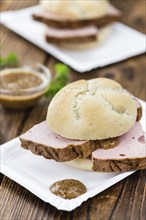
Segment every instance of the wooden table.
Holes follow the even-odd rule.
[[[123,220],[142,220],[146,219],[146,200],[145,189],[146,171],[137,171],[132,175],[106,190],[93,198],[90,199],[72,212],[59,211],[52,206],[42,201],[27,190],[10,179],[5,176],[1,175],[1,209],[0,220],[6,220],[11,219],[15,220],[19,219],[22,220],[61,219],[79,219],[104,220],[108,219]],[[145,55],[141,55],[101,69],[97,69],[91,72],[83,74],[80,74],[73,70],[71,70],[70,79],[72,81],[83,78],[88,79],[96,77],[105,77],[114,79],[121,83],[123,86],[136,96],[146,101],[146,64]],[[0,119],[1,129],[1,143],[4,143],[16,137],[30,128],[34,125],[44,120],[46,115],[46,111],[50,100],[47,98],[43,98],[39,104],[32,108],[24,111],[12,111],[4,109],[0,106],[0,111],[1,115]],[[15,52],[19,57],[22,63],[26,63],[30,61],[35,62],[41,62],[49,67],[54,73],[54,65],[57,61],[56,59],[46,53],[2,26],[1,27],[1,52],[4,57],[10,52]],[[123,18],[122,22],[132,27],[141,32],[146,33],[146,18],[145,14],[146,0],[129,0],[125,1],[121,0],[113,0],[112,2],[120,9],[123,11]],[[36,4],[39,1],[31,0],[1,0],[1,11],[14,10]]]

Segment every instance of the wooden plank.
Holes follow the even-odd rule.
[[[3,193],[1,193],[2,206],[1,215],[1,219],[24,219],[27,217],[28,220],[37,219],[76,219],[80,220],[85,219],[101,220],[105,219],[122,220],[134,220],[138,219],[140,220],[144,220],[146,216],[144,211],[145,209],[145,178],[146,172],[142,170],[141,172],[137,172],[125,180],[124,180],[110,188],[84,203],[78,208],[71,212],[59,211],[55,208],[48,204],[42,201],[22,187],[9,179],[5,178],[2,184]],[[15,206],[18,209],[14,209]]]
[[[1,32],[4,33],[1,37],[1,52],[2,56],[6,56],[10,53],[12,52],[16,53],[20,61],[20,64],[31,64],[39,62],[43,63],[44,62],[46,57],[46,53],[41,50],[25,40],[9,30],[2,26]],[[1,143],[3,143],[15,137],[19,134],[19,130],[23,121],[24,121],[28,114],[29,110],[19,111],[12,111],[1,108],[0,110],[1,112],[2,117],[0,119],[2,126],[3,124],[3,129],[1,129],[2,140]],[[6,1],[9,7],[9,8],[6,9],[11,9],[12,6],[15,5],[15,8],[20,8],[20,2],[14,4],[13,1]],[[25,2],[25,6],[26,5],[26,1],[23,1],[21,1],[23,8]],[[29,2],[27,0],[27,4],[27,6]],[[33,1],[30,1],[31,5]],[[13,126],[14,124],[15,122],[15,126]]]
[[[107,208],[106,208],[109,213],[110,209],[114,207],[114,203],[116,202],[117,198],[117,188],[119,193],[120,193],[122,189],[116,184],[115,188],[114,189],[114,193],[109,190],[109,189],[103,193],[93,198],[82,204],[82,206],[78,208],[71,212],[59,211],[55,208],[37,198],[32,194],[28,193],[28,191],[13,182],[12,182],[7,178],[5,178],[2,184],[3,191],[5,191],[1,196],[2,202],[2,206],[1,215],[2,219],[14,219],[17,215],[17,219],[25,219],[27,215],[27,219],[62,219],[64,215],[65,219],[83,219],[83,216],[89,219],[106,219],[103,217],[107,217],[107,213],[105,209],[105,204]],[[15,211],[14,207],[17,203],[17,208]],[[9,210],[9,212],[6,211]]]
[[[36,124],[37,124],[45,120],[46,118],[47,110],[50,100],[50,98],[44,97],[40,100],[39,104],[38,104],[31,109],[30,108],[29,114],[25,121],[22,129],[19,134],[23,133],[29,129]]]
[[[146,64],[145,59],[146,61],[146,55],[141,55],[134,57],[124,61],[118,62],[120,63],[113,64],[103,68],[96,69],[90,72],[86,73],[79,73],[71,69],[70,76],[69,75],[70,81],[71,82],[76,80],[85,79],[90,79],[98,77],[104,77],[109,78],[115,80],[121,84],[121,85],[135,96],[144,100],[146,100],[146,87],[145,89],[146,81],[146,77],[145,72],[146,68]],[[48,68],[50,68],[53,76],[55,74],[54,65],[58,62],[60,62],[56,59],[52,58],[50,58],[48,63],[47,64]]]
[[[146,214],[145,210],[146,204],[146,187],[145,183],[146,173],[146,169],[145,171],[141,171],[137,172],[129,178],[127,178],[127,180],[123,188],[119,201],[112,214],[112,219],[122,219],[129,220],[127,219],[135,220],[137,219],[142,220],[146,219]],[[123,210],[123,214],[122,212]]]
[[[39,0],[25,0],[27,1],[21,0],[3,0],[3,1],[1,0],[0,3],[0,11],[15,10],[16,10],[30,6],[32,6],[38,4]]]
[[[46,53],[36,47],[32,45],[28,42],[18,36],[1,25],[1,30],[0,34],[1,40],[1,55],[6,57],[9,53],[13,52],[17,54],[19,58],[21,64],[28,64],[31,62],[30,61],[34,63],[39,62],[44,62],[46,58]],[[6,142],[18,136],[23,126],[23,124],[29,112],[29,110],[19,111],[13,111],[5,109],[0,106],[0,115],[1,113],[0,121],[1,127],[0,131],[1,141],[0,139],[1,144]],[[12,10],[14,6],[15,7],[14,9],[20,8],[25,6],[33,3],[33,4],[37,2],[35,1],[21,1],[22,4],[18,1],[14,3],[13,1],[4,1],[6,2],[2,2],[2,6],[1,9],[4,10]],[[0,176],[0,181],[2,181],[3,176]]]
[[[46,54],[45,52],[44,52],[40,49],[33,45],[29,42],[20,37],[14,33],[10,31],[4,27],[2,27],[2,31],[5,33],[2,37],[1,40],[2,56],[6,56],[10,53],[12,52],[16,53],[20,61],[20,64],[33,64],[37,62],[44,62]],[[44,58],[41,58],[42,57]]]
[[[129,0],[125,1],[121,0],[111,0],[112,3],[116,6],[123,12],[122,21],[125,24],[141,32],[146,33],[146,14],[145,10],[146,8],[146,4],[145,0],[138,0],[140,1],[134,0]]]

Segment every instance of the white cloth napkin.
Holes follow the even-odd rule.
[[[145,38],[146,40],[146,35],[134,30],[131,28],[124,25],[120,23],[116,23],[113,25],[113,29],[111,34],[109,38],[106,42],[101,45],[91,49],[77,51],[61,49],[53,45],[46,42],[44,37],[46,28],[44,24],[34,21],[31,17],[32,13],[40,10],[39,5],[15,11],[10,11],[1,13],[1,23],[10,29],[26,39],[42,49],[73,68],[74,69],[80,72],[86,72],[98,67],[101,67],[118,62],[145,52],[146,50],[146,45]]]

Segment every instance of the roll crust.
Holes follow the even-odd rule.
[[[106,139],[119,136],[125,133],[130,130],[133,126],[136,120],[137,114],[137,109],[134,101],[130,94],[125,90],[116,82],[112,80],[104,78],[96,78],[98,79],[88,80],[89,81],[83,80],[77,81],[68,85],[58,92],[51,102],[48,108],[47,116],[48,126],[56,133],[63,137],[71,139],[84,140],[97,140]]]

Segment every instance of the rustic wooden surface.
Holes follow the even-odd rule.
[[[146,220],[146,187],[145,183],[146,177],[146,171],[137,171],[137,172],[101,193],[93,198],[90,199],[72,212],[59,211],[52,206],[42,201],[27,190],[5,176],[1,175],[1,203],[0,220],[18,219],[21,220],[59,219],[78,219],[82,220],[86,219],[97,220],[105,220],[109,219],[118,220]],[[101,76],[114,79],[119,82],[132,93],[136,96],[146,101],[146,68],[145,55],[141,55],[101,69],[97,69],[91,72],[83,74],[80,74],[72,70],[70,76],[70,80],[72,81],[83,78],[87,79]],[[0,130],[1,140],[1,144],[6,142],[11,139],[16,137],[30,128],[35,124],[40,122],[45,119],[46,110],[50,100],[44,97],[37,106],[25,111],[12,111],[4,109],[0,106],[0,122],[1,126]],[[19,57],[22,63],[26,63],[30,61],[35,62],[41,62],[48,66],[52,71],[54,71],[53,67],[57,60],[22,38],[18,36],[1,25],[0,33],[1,43],[1,54],[5,56],[10,52],[15,52]],[[112,2],[120,9],[123,11],[123,18],[122,22],[132,27],[141,32],[146,33],[146,15],[146,0],[125,0],[113,0]],[[9,10],[13,10],[37,4],[38,0],[0,0],[1,11]]]

